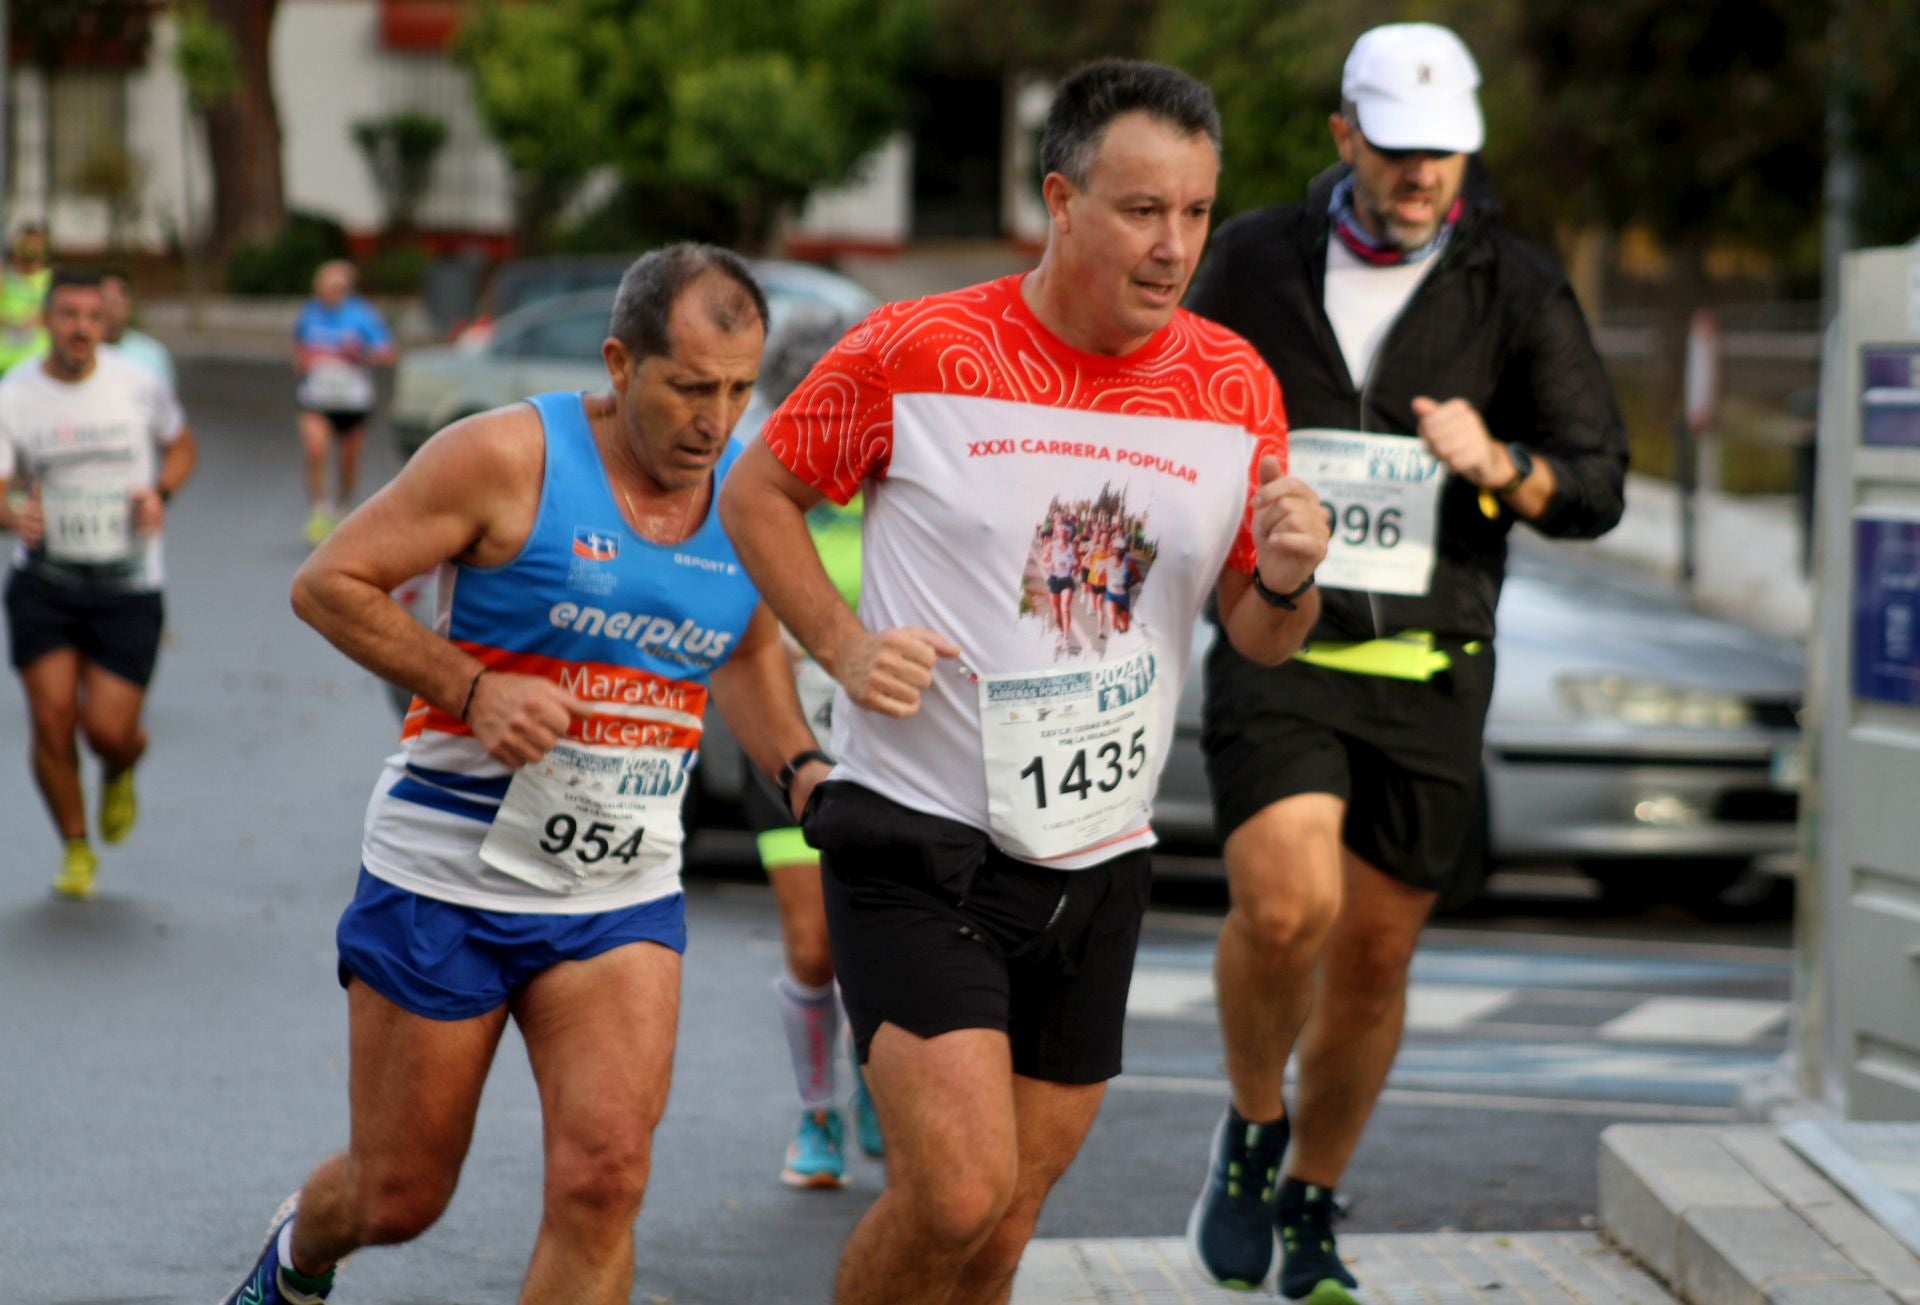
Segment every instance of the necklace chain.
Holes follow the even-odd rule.
[[[698,502],[700,487],[696,486],[690,495],[688,503],[682,519],[679,537],[671,542],[682,542],[689,536],[693,511]],[[637,531],[640,527],[640,519],[624,486],[615,484],[627,510],[629,518]]]

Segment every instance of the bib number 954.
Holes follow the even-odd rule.
[[[572,815],[558,813],[546,819],[539,845],[542,851],[555,856],[568,852],[583,865],[592,865],[610,858],[629,865],[642,853],[644,829],[636,826],[629,835],[615,843],[620,834],[618,826],[602,821],[592,821],[582,831],[578,820]]]
[[[1127,779],[1137,778],[1148,760],[1144,744],[1145,728],[1134,730],[1125,753],[1117,740],[1107,741],[1094,750],[1090,762],[1088,749],[1082,748],[1065,755],[1067,763],[1055,791],[1059,797],[1077,796],[1084,803],[1095,789],[1104,794],[1113,792]],[[1034,755],[1018,777],[1032,780],[1037,808],[1044,811],[1049,803],[1046,756]],[[1056,755],[1056,765],[1062,759]]]

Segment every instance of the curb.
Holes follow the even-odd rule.
[[[1606,1236],[1657,1275],[1688,1305],[1920,1305],[1920,1260],[1782,1141],[1776,1129],[1765,1126],[1728,1127],[1613,1125],[1602,1134],[1599,1167],[1600,1221]]]

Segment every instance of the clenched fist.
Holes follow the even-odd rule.
[[[1292,594],[1312,575],[1326,555],[1331,529],[1318,495],[1300,479],[1283,474],[1278,458],[1262,458],[1258,471],[1260,483],[1254,499],[1253,534],[1257,549],[1256,564],[1263,586],[1277,594]]]
[[[1417,421],[1417,433],[1430,452],[1453,472],[1479,488],[1493,488],[1503,485],[1513,478],[1515,468],[1503,445],[1490,435],[1479,412],[1465,399],[1455,398],[1442,403],[1423,395],[1412,400],[1412,411]]]
[[[856,706],[899,719],[917,713],[922,691],[932,684],[934,667],[941,658],[958,657],[960,648],[945,636],[920,627],[902,627],[876,633],[863,630],[842,643],[828,668]]]
[[[567,732],[573,719],[585,719],[593,713],[591,706],[563,690],[556,684],[544,678],[488,670],[474,683],[466,714],[469,725],[490,756],[508,766],[517,767],[541,760]]]

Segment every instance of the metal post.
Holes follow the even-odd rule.
[[[9,0],[0,0],[0,233],[6,232],[10,217],[12,196],[10,164],[10,150],[13,118],[11,102],[9,14]]]

